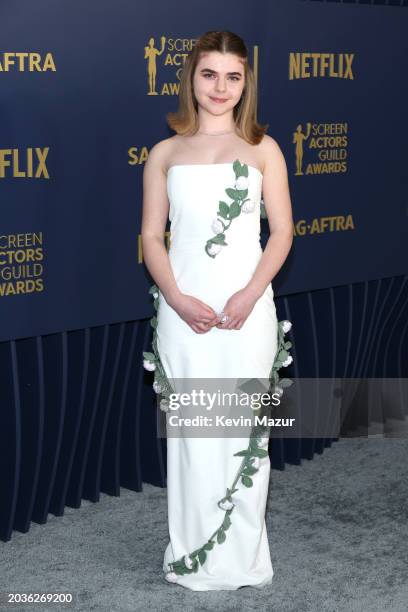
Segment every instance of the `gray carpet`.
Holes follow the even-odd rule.
[[[0,544],[1,591],[72,592],[76,604],[61,606],[28,605],[1,607],[1,610],[21,610],[136,611],[143,610],[232,611],[242,607],[245,611],[308,612],[406,611],[408,607],[408,560],[407,459],[408,441],[403,439],[341,439],[311,461],[304,460],[301,466],[287,466],[283,472],[272,470],[267,520],[274,573],[273,583],[262,589],[247,587],[234,591],[193,592],[163,580],[162,560],[167,538],[166,490],[145,484],[142,494],[122,489],[120,497],[102,496],[99,504],[84,502],[79,511],[67,508],[64,517],[50,516],[46,525],[33,524],[27,534],[14,533],[11,542]]]

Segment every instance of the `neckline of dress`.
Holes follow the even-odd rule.
[[[217,166],[221,166],[230,165],[232,166],[234,162],[223,162],[219,163],[210,163],[188,164],[176,164],[169,167],[167,171],[167,175],[169,173],[171,169],[179,167],[196,167]],[[249,164],[244,164],[246,165],[254,170],[259,173],[260,176],[263,177],[263,173],[257,168],[256,167]]]

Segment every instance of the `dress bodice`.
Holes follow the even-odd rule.
[[[236,160],[230,163],[198,164],[183,164],[171,166],[168,171],[167,180],[167,192],[169,200],[170,240],[170,253],[177,251],[190,252],[192,256],[197,255],[212,259],[225,258],[227,253],[237,256],[245,250],[260,251],[260,206],[263,174],[256,168]]]

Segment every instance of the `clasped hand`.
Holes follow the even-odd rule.
[[[174,308],[183,320],[197,333],[207,333],[214,325],[219,329],[239,330],[242,327],[255,305],[257,298],[247,289],[245,288],[238,291],[231,296],[226,303],[222,311],[230,317],[223,323],[221,323],[221,317],[208,305],[199,299],[190,295],[182,294]]]

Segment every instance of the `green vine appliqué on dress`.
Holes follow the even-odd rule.
[[[143,365],[146,370],[155,372],[154,376],[153,389],[157,394],[161,394],[163,398],[160,403],[160,408],[163,410],[167,410],[168,406],[168,399],[171,393],[175,393],[169,381],[160,357],[157,342],[157,317],[159,302],[159,289],[154,283],[149,290],[149,294],[152,294],[154,301],[154,307],[156,314],[150,319],[150,324],[153,328],[152,348],[154,352],[143,352],[144,362],[143,360]]]
[[[240,489],[235,485],[239,483],[248,488],[253,487],[253,478],[259,470],[260,461],[268,456],[269,432],[269,427],[260,424],[252,427],[247,448],[234,454],[242,459],[232,483],[226,490],[225,494],[217,503],[218,507],[224,514],[218,527],[200,547],[169,563],[169,570],[166,574],[166,579],[170,582],[177,582],[178,576],[195,572],[205,563],[208,554],[216,544],[222,544],[226,539],[228,530],[232,524],[231,516],[235,507],[233,494]],[[288,366],[294,360],[288,352],[292,345],[290,341],[285,341],[284,335],[291,329],[292,325],[289,320],[278,321],[277,340],[277,349],[272,367],[269,375],[270,393],[275,393],[279,396],[283,396],[283,389],[292,385],[293,381],[287,378],[280,379],[278,372],[280,368]],[[161,394],[163,398],[160,403],[160,409],[168,411],[168,397],[174,392],[165,372],[157,347],[157,317],[155,316],[150,320],[154,331],[152,344],[153,352],[143,352],[145,369],[155,372],[153,387],[156,393]],[[157,312],[159,301],[159,288],[154,284],[149,291],[154,297],[154,306]],[[267,406],[262,405],[258,410],[253,412],[258,416],[268,416]]]
[[[233,201],[229,204],[223,201],[219,201],[219,208],[217,212],[218,218],[215,218],[212,223],[212,229],[215,234],[212,238],[208,239],[205,245],[205,251],[210,257],[215,258],[217,254],[221,251],[222,247],[228,245],[225,239],[225,233],[228,229],[233,221],[242,213],[250,213],[254,211],[255,205],[253,201],[248,197],[248,164],[242,164],[237,158],[233,163],[233,168],[235,175],[235,180],[234,187],[229,187],[225,189],[226,194]]]

